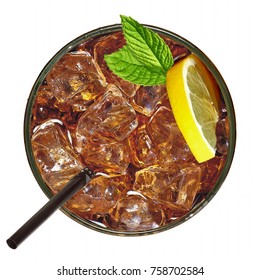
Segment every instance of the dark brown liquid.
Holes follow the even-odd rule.
[[[132,231],[146,230],[164,225],[177,219],[188,212],[208,194],[214,186],[224,166],[228,145],[229,124],[224,102],[220,101],[220,114],[217,126],[217,150],[215,158],[201,164],[197,163],[190,151],[175,122],[164,85],[150,87],[138,86],[120,79],[109,70],[104,59],[104,54],[112,53],[126,44],[122,33],[118,32],[111,35],[92,39],[77,46],[71,53],[65,54],[48,74],[44,82],[40,87],[33,107],[31,127],[33,153],[43,178],[53,193],[59,191],[69,179],[86,165],[96,172],[107,173],[109,177],[99,176],[93,180],[64,206],[80,217],[100,222],[109,228],[117,230]],[[191,53],[184,47],[165,37],[176,62]]]

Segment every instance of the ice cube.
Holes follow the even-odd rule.
[[[49,120],[39,126],[34,133],[31,140],[33,153],[38,167],[46,184],[51,188],[53,192],[56,192],[63,188],[66,183],[75,175],[83,169],[84,167],[80,160],[78,156],[74,151],[71,145],[68,137],[62,125],[54,120]]]
[[[206,194],[210,191],[211,191],[217,181],[226,161],[226,157],[225,155],[223,156],[216,156],[213,158],[207,161],[200,164],[200,165],[202,169],[202,174],[201,187],[200,192]]]
[[[175,62],[176,62],[181,59],[190,54],[190,51],[182,45],[178,44],[178,43],[173,41],[172,39],[166,38],[164,36],[164,39],[166,43],[169,47],[173,56]]]
[[[113,207],[114,207],[118,200],[125,195],[131,184],[129,175],[113,175],[107,176],[101,175],[94,178],[79,192],[75,195],[67,202],[66,207],[71,210],[75,210],[80,212],[88,216],[91,215],[104,215]]]
[[[132,105],[136,111],[147,116],[151,116],[167,94],[166,86],[164,85],[160,85],[156,86],[143,86],[138,89],[135,95],[131,100]]]
[[[87,135],[91,135],[96,132],[98,132],[112,137],[120,141],[125,139],[137,126],[138,122],[135,111],[132,107],[126,100],[123,96],[119,88],[114,85],[109,85],[105,93],[91,105],[81,117],[79,120],[76,133],[78,139],[84,139]]]
[[[229,121],[227,116],[224,117],[220,119],[219,119],[216,125],[216,129],[217,141],[216,145],[217,151],[220,154],[226,154],[228,150],[229,144]]]
[[[60,114],[59,110],[55,107],[55,101],[56,101],[52,93],[50,88],[46,85],[41,85],[39,88],[33,108],[32,128],[33,127],[37,126],[40,124],[48,120],[49,119],[57,118],[61,115]]]
[[[165,144],[166,143],[173,138],[172,130],[173,131],[176,125],[176,123],[171,110],[163,106],[162,105],[155,113],[151,118],[147,125],[147,130],[153,142],[157,145]]]
[[[142,168],[146,167],[150,165],[156,165],[158,162],[157,156],[155,152],[155,148],[146,130],[146,125],[144,124],[139,126],[138,127],[138,128],[134,130],[130,136],[128,137],[128,141],[131,153],[131,159],[133,164],[137,167]]]
[[[67,108],[63,109],[64,105],[70,106],[76,111],[84,111],[91,101],[103,92],[107,84],[105,78],[94,60],[89,53],[82,51],[78,51],[65,54],[56,64],[46,77],[46,81],[52,92],[54,97],[57,99],[56,106],[61,110],[67,110]]]
[[[122,141],[117,141],[116,139],[97,133],[91,135],[87,133],[83,135],[77,135],[77,141],[76,146],[77,150],[82,156],[87,166],[88,166],[96,171],[104,172],[117,173],[125,173],[128,166],[130,162],[130,154],[126,139]]]
[[[160,206],[148,198],[146,198],[139,194],[128,194],[123,198],[119,200],[114,209],[110,211],[106,221],[108,226],[116,230],[127,231],[140,231],[152,229],[157,228],[165,224],[165,218],[164,213]]]
[[[108,83],[115,84],[121,89],[126,96],[130,97],[135,95],[136,91],[139,87],[139,86],[124,80],[123,80],[113,73],[108,67],[104,59],[104,55],[106,54],[110,54],[118,50],[123,47],[126,43],[122,32],[118,32],[111,35],[110,35],[104,40],[97,43],[94,48],[94,57],[101,70],[106,78]]]
[[[155,113],[150,120],[147,125],[147,131],[151,138],[153,143],[156,148],[156,152],[160,166],[165,167],[170,167],[177,163],[183,162],[194,161],[194,158],[192,154],[175,121],[172,111],[168,107],[161,106]]]
[[[160,167],[152,166],[149,167],[136,172],[136,177],[133,189],[152,199],[175,209],[179,211],[185,210],[189,210],[192,206],[195,197],[200,187],[201,173],[201,169],[198,165],[191,163],[187,164],[181,165],[180,164],[170,169],[165,169]]]

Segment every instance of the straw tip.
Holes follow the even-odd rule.
[[[9,247],[13,249],[15,249],[19,246],[17,244],[14,240],[10,239],[7,239],[7,241],[6,241]]]

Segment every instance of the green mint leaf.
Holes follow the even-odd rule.
[[[121,16],[122,27],[125,38],[127,44],[121,49],[114,53],[105,56],[105,61],[112,72],[121,78],[130,82],[141,85],[148,86],[163,84],[166,82],[166,76],[167,72],[172,66],[174,62],[171,51],[163,39],[155,32],[143,26],[133,19],[131,17]]]
[[[105,60],[108,66],[113,72],[115,74],[121,78],[127,81],[140,85],[152,86],[153,85],[165,84],[166,79],[166,75],[160,71],[157,72],[156,69],[152,69],[148,67],[141,62],[134,56],[128,45],[125,45],[124,47],[113,53],[105,56]]]
[[[128,45],[132,52],[136,57],[141,62],[148,67],[155,69],[159,72],[166,73],[172,66],[174,62],[171,52],[168,46],[160,36],[156,33],[148,28],[146,28],[130,17],[125,16],[121,15],[122,26],[125,38]]]

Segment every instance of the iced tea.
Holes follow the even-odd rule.
[[[70,179],[86,166],[98,174],[78,193],[63,206],[81,221],[97,223],[98,227],[117,232],[141,232],[162,228],[181,219],[204,200],[214,187],[225,164],[229,142],[229,119],[224,100],[220,93],[219,108],[219,119],[216,130],[217,136],[217,150],[214,159],[201,163],[197,162],[184,139],[175,121],[168,98],[165,85],[151,86],[139,86],[121,79],[111,72],[104,59],[104,55],[114,52],[126,44],[122,31],[115,32],[95,37],[82,42],[61,57],[47,74],[38,89],[33,106],[30,129],[32,150],[37,167],[44,181],[53,194],[57,193]],[[165,36],[161,35],[171,50],[175,63],[192,53],[189,49]]]

